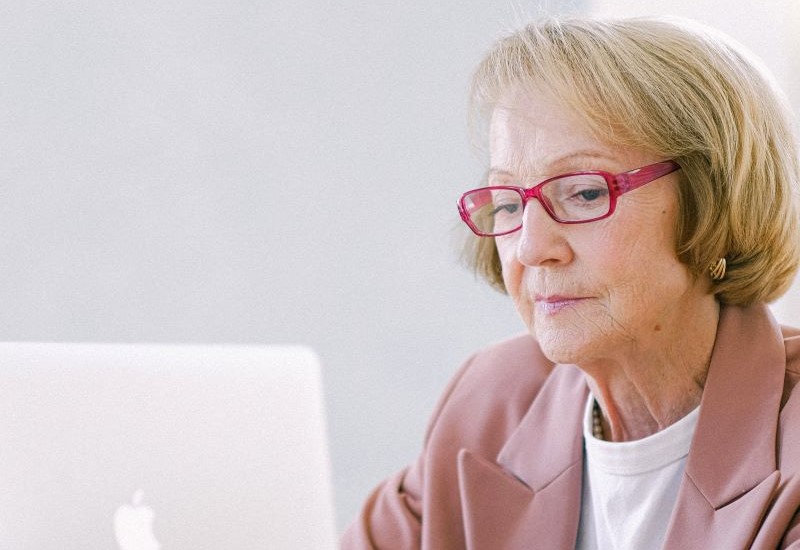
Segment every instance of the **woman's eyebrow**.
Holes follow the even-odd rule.
[[[487,172],[487,176],[499,175],[506,176],[514,177],[514,174],[513,174],[507,170],[497,167],[490,167],[488,171]]]
[[[541,164],[545,169],[542,174],[530,174],[534,176],[551,177],[568,170],[566,165],[579,159],[594,159],[606,161],[614,161],[613,155],[595,150],[580,150],[556,157]],[[518,177],[508,169],[496,166],[491,166],[487,172],[487,176],[497,176],[495,175],[514,177]],[[525,170],[526,173],[534,171]]]
[[[553,168],[561,167],[573,161],[587,159],[608,161],[614,159],[614,156],[610,153],[603,152],[598,150],[579,150],[560,157],[557,157],[549,162],[547,166],[552,171]]]

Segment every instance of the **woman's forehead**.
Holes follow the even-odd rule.
[[[595,169],[617,172],[628,170],[653,162],[663,160],[663,156],[647,148],[624,143],[616,130],[609,128],[605,133],[590,119],[591,115],[575,107],[565,98],[555,96],[552,90],[517,86],[502,94],[492,109],[489,130],[489,141],[490,165],[513,173],[520,178],[547,176],[577,170]],[[611,139],[612,135],[621,139]]]
[[[489,144],[492,167],[502,168],[510,172],[520,172],[533,175],[549,175],[561,169],[570,169],[604,167],[627,155],[623,149],[597,139],[575,116],[557,109],[547,109],[545,105],[528,103],[529,110],[523,106],[499,107],[494,110],[490,127]],[[598,167],[591,164],[601,163]]]

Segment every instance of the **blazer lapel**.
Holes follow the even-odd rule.
[[[776,466],[776,430],[785,373],[785,351],[779,326],[764,305],[756,305],[748,308],[726,307],[721,308],[718,332],[701,403],[699,417],[685,472],[665,540],[664,548],[749,548],[762,521],[780,479]]]
[[[506,549],[569,548],[574,546],[579,522],[583,463],[582,414],[588,391],[582,374],[574,367],[561,365],[553,371],[521,423],[499,454],[496,463],[478,456],[468,450],[462,450],[459,456],[459,479],[467,548],[475,550],[501,548]]]

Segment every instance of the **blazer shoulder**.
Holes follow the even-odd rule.
[[[478,450],[483,449],[489,454],[499,451],[499,447],[516,427],[527,412],[539,391],[554,368],[554,363],[545,357],[534,338],[529,335],[519,335],[487,347],[473,354],[465,363],[452,380],[441,398],[429,427],[426,439],[434,446],[441,443]]]
[[[788,372],[793,373],[800,374],[800,329],[793,327],[781,326],[781,331],[783,336],[785,349],[786,349],[786,367]]]
[[[501,384],[510,380],[516,384],[528,382],[533,383],[540,382],[550,374],[554,367],[554,363],[547,358],[541,350],[536,340],[528,334],[520,334],[495,344],[488,346],[477,352],[470,358],[468,372],[471,378],[480,379],[481,383],[492,382]]]
[[[535,339],[528,334],[516,336],[485,348],[473,355],[463,373],[459,386],[460,397],[469,400],[472,406],[480,405],[489,405],[496,401],[504,407],[513,407],[518,404],[526,412],[532,400],[556,366],[544,355]]]
[[[784,326],[780,326],[785,350],[786,363],[783,393],[781,403],[781,409],[785,416],[788,411],[792,411],[791,407],[786,411],[786,405],[791,401],[796,401],[800,400],[800,387],[797,382],[800,381],[800,329]]]
[[[781,326],[786,356],[786,368],[779,417],[778,434],[779,466],[785,475],[789,469],[797,475],[800,462],[800,383],[800,329],[791,327]]]

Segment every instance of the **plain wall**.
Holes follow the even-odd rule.
[[[352,517],[371,486],[412,459],[420,446],[427,417],[448,378],[471,351],[522,329],[506,298],[478,283],[458,262],[458,243],[463,231],[454,206],[459,193],[478,184],[484,165],[469,145],[464,116],[469,71],[495,36],[527,8],[488,2],[319,2],[199,0],[144,1],[90,0],[79,2],[0,2],[0,181],[0,281],[0,338],[7,340],[305,343],[316,348],[324,362],[330,439],[340,525]]]
[[[421,446],[426,420],[449,377],[472,351],[523,329],[508,299],[480,283],[458,263],[457,248],[463,233],[454,204],[460,192],[478,184],[484,168],[482,155],[470,147],[466,122],[466,91],[470,72],[490,43],[527,14],[545,12],[534,2],[322,2],[186,0],[136,2],[89,0],[82,2],[4,2],[0,7],[0,148],[1,152],[0,249],[0,338],[7,340],[305,343],[315,347],[325,363],[328,421],[340,527],[349,520],[374,483],[413,459]],[[720,3],[719,26],[752,13]],[[579,0],[568,5],[544,2],[552,10],[580,8]],[[778,49],[779,33],[762,39]]]

